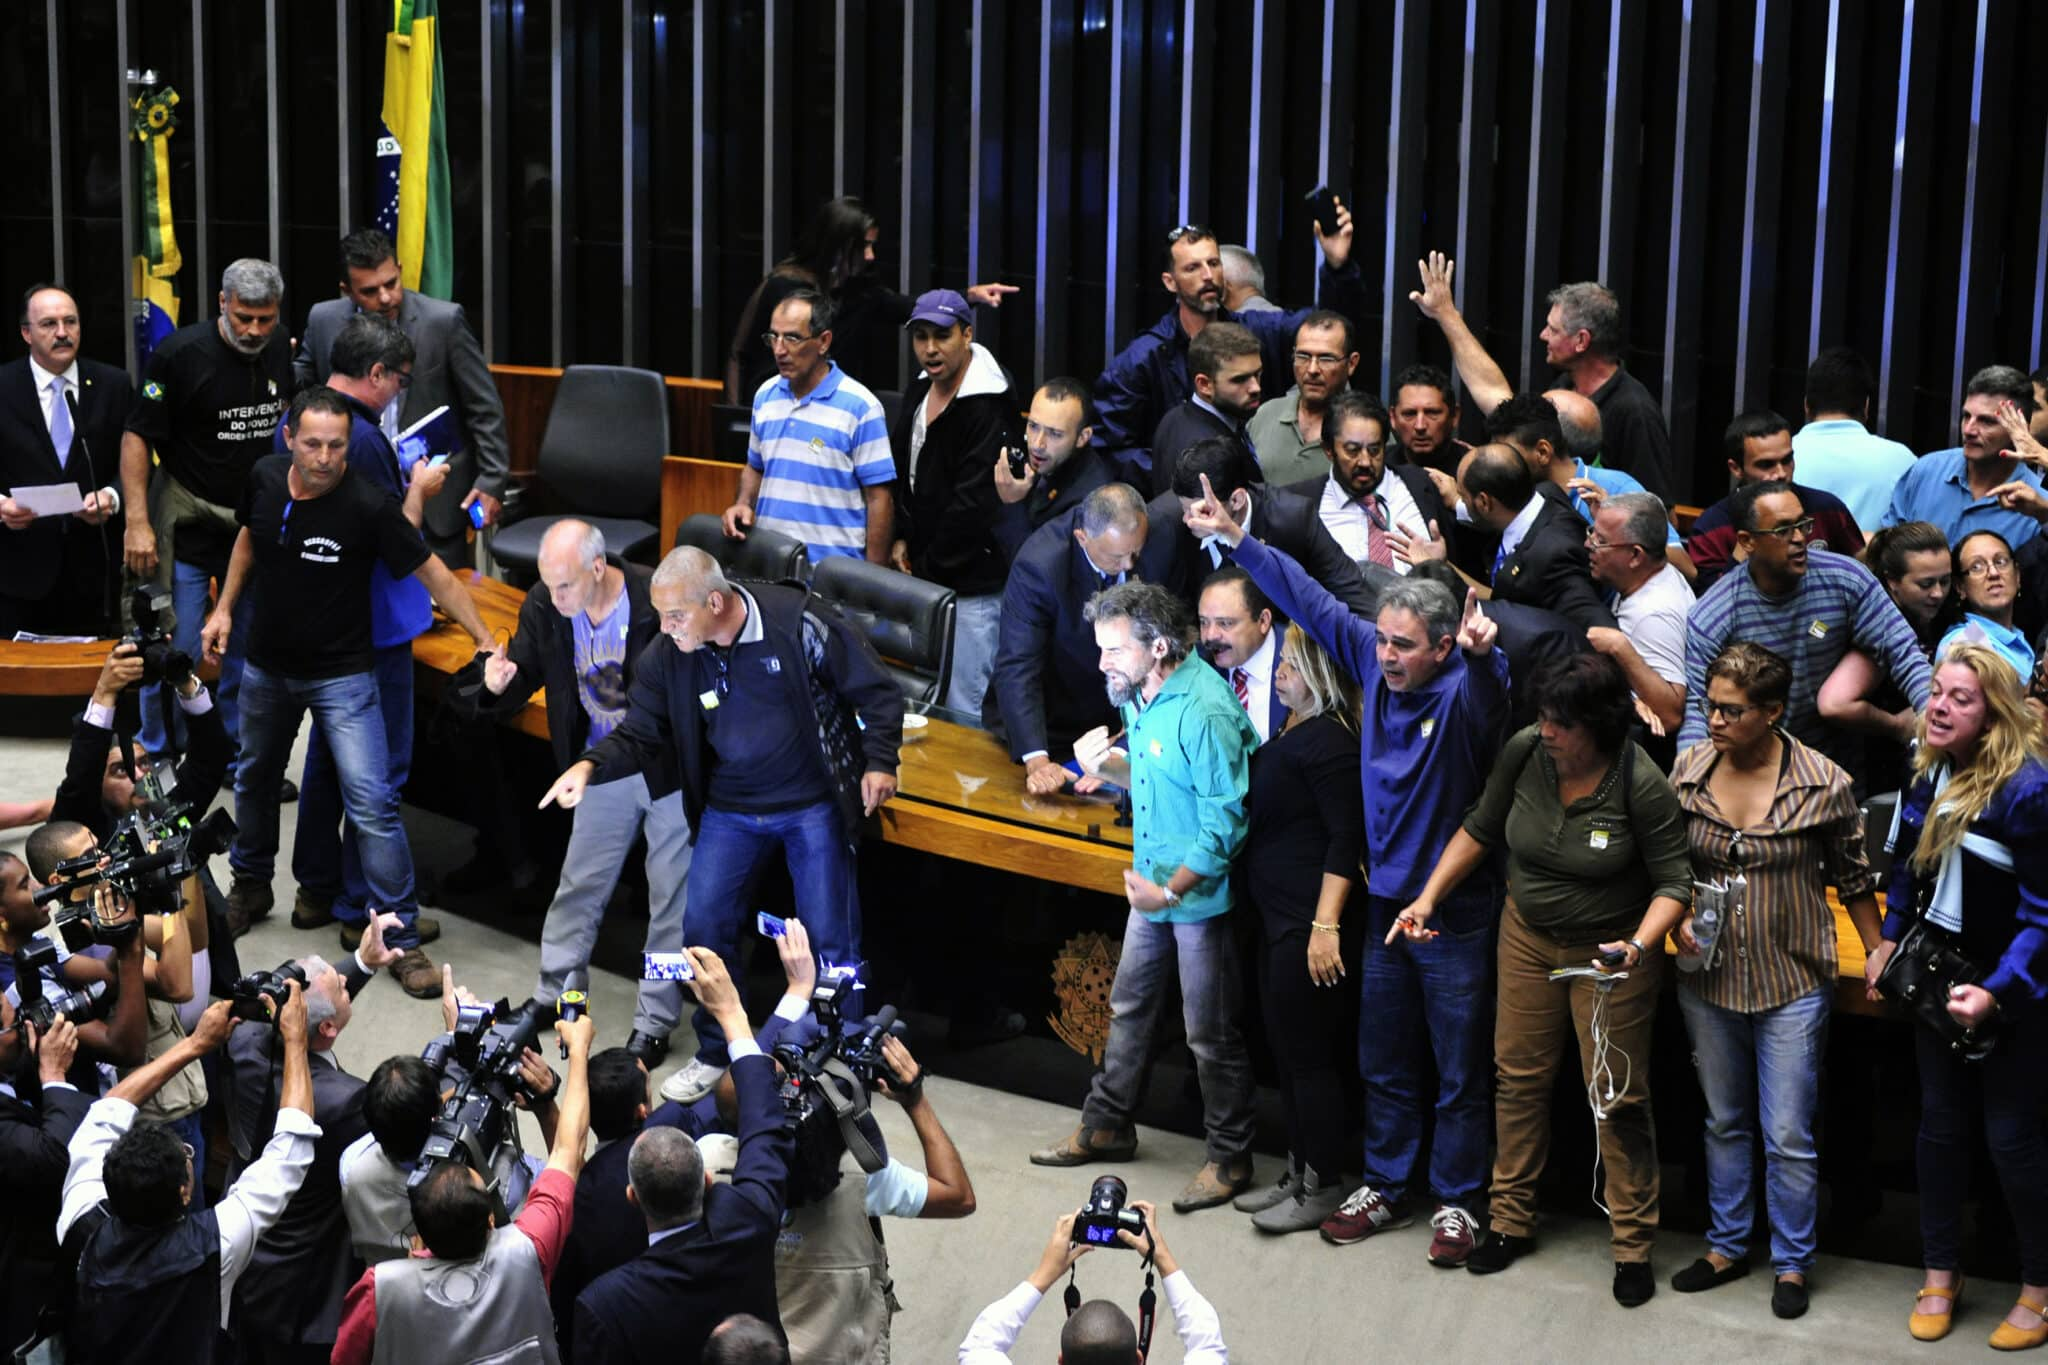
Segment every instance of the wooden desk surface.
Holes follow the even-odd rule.
[[[0,695],[67,697],[89,697],[107,657],[117,641],[111,638],[78,643],[27,643],[0,639]],[[212,682],[217,676],[217,667],[202,663],[198,670],[202,679]]]
[[[434,627],[413,641],[415,664],[429,691],[438,694],[443,678],[470,664],[476,649],[467,632],[436,609]],[[474,569],[463,569],[456,575],[463,581],[484,620],[501,641],[509,639],[514,632],[525,593],[502,582],[478,575]],[[512,728],[545,741],[548,735],[544,689],[538,690],[516,716],[504,719]]]

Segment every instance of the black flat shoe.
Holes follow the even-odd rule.
[[[1626,1308],[1634,1308],[1646,1303],[1655,1295],[1655,1282],[1653,1269],[1648,1262],[1635,1263],[1616,1263],[1613,1285],[1613,1294],[1617,1303]]]
[[[1780,1319],[1795,1319],[1805,1315],[1809,1306],[1809,1294],[1805,1282],[1779,1278],[1775,1283],[1771,1300],[1772,1312]]]
[[[625,1045],[628,1052],[638,1057],[650,1071],[659,1067],[670,1053],[670,1041],[667,1035],[652,1035],[636,1029],[631,1032]]]
[[[1671,1287],[1679,1293],[1695,1293],[1716,1288],[1746,1276],[1751,1271],[1747,1260],[1732,1261],[1725,1269],[1716,1269],[1712,1262],[1704,1256],[1671,1277]]]
[[[1482,1275],[1497,1273],[1506,1269],[1516,1260],[1536,1250],[1536,1239],[1490,1231],[1466,1259],[1465,1267],[1470,1273]]]

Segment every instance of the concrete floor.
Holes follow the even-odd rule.
[[[1917,1344],[1904,1331],[1916,1276],[1898,1267],[1824,1256],[1815,1272],[1813,1309],[1801,1322],[1781,1323],[1769,1312],[1770,1276],[1762,1264],[1748,1279],[1703,1296],[1679,1297],[1662,1282],[1704,1250],[1697,1238],[1669,1235],[1658,1245],[1659,1297],[1628,1312],[1612,1302],[1604,1225],[1589,1219],[1554,1217],[1543,1229],[1540,1253],[1487,1279],[1428,1266],[1424,1223],[1347,1249],[1326,1246],[1312,1233],[1268,1239],[1227,1208],[1185,1217],[1166,1214],[1165,1234],[1193,1281],[1216,1304],[1235,1361],[1345,1362],[1373,1360],[1575,1361],[1831,1362],[1991,1358],[1984,1339],[2014,1297],[2010,1283],[1973,1283],[1953,1338],[1937,1347]],[[1011,1289],[1034,1265],[1054,1220],[1083,1201],[1095,1170],[1048,1171],[1028,1165],[1025,1153],[1071,1128],[1076,1111],[938,1075],[927,1091],[962,1153],[976,1187],[979,1209],[967,1222],[892,1222],[887,1232],[903,1312],[894,1325],[895,1360],[920,1364],[950,1360],[979,1308]],[[429,951],[482,997],[522,999],[533,989],[537,946],[479,920],[437,911],[445,936]],[[392,1053],[414,1051],[439,1028],[438,1007],[379,980],[366,989],[336,1052],[358,1076]],[[306,953],[341,954],[333,934],[291,929],[289,859],[297,807],[286,806],[276,912],[240,943],[244,966],[254,968]],[[1138,1159],[1121,1170],[1135,1195],[1165,1205],[1202,1159],[1198,1141],[1147,1128]],[[0,739],[0,800],[32,800],[55,790],[65,751],[59,740]],[[1098,1251],[1079,1263],[1082,1292],[1134,1308],[1143,1282],[1134,1257]],[[630,1023],[635,983],[598,970],[590,990],[603,1043],[621,1042]],[[1027,1327],[1015,1357],[1021,1361],[1053,1361],[1062,1313],[1057,1289]],[[460,847],[467,837],[460,826],[408,808],[416,843]],[[880,1104],[885,1131],[895,1153],[914,1162],[917,1140],[893,1105]],[[1182,1359],[1163,1294],[1153,1361]],[[0,832],[0,848],[18,851],[26,830]],[[689,1055],[687,1023],[676,1039],[676,1057]],[[1276,1159],[1261,1159],[1260,1177],[1277,1176]]]

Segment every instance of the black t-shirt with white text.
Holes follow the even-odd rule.
[[[261,353],[246,357],[222,339],[215,320],[180,328],[152,353],[126,426],[153,446],[165,471],[196,496],[225,508],[239,506],[249,469],[272,450],[272,434],[289,405],[293,389],[289,339],[281,326]],[[181,530],[177,557],[197,564],[229,548],[202,536],[187,547]]]
[[[372,663],[371,567],[381,560],[394,578],[404,578],[420,568],[428,554],[418,530],[406,519],[399,499],[350,468],[330,492],[312,499],[293,499],[289,490],[290,456],[270,455],[257,462],[247,479],[236,517],[250,534],[255,561],[243,590],[253,595],[246,658],[265,671],[307,681],[369,671]]]

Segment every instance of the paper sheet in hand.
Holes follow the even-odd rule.
[[[435,455],[451,455],[462,450],[461,427],[450,406],[443,404],[403,430],[395,443],[401,465],[409,469],[412,464]]]
[[[45,485],[22,486],[13,488],[8,495],[21,506],[40,516],[62,516],[82,511],[84,495],[75,483],[56,483]]]

